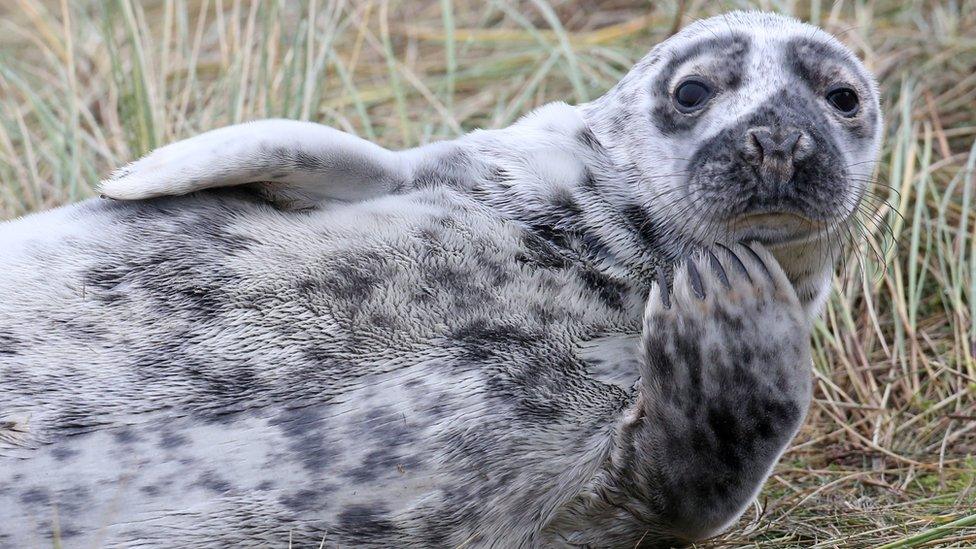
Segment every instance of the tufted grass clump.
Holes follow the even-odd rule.
[[[691,20],[730,9],[755,7],[787,12],[825,28],[857,51],[881,80],[887,135],[875,182],[850,233],[832,297],[814,336],[816,395],[805,427],[752,507],[730,532],[706,545],[710,547],[971,547],[976,545],[976,121],[976,0],[932,1],[859,0],[855,2],[570,0],[144,0],[12,0],[0,4],[0,220],[93,196],[94,185],[112,169],[162,144],[216,127],[255,118],[280,117],[319,121],[399,149],[457,135],[475,128],[505,126],[532,107],[551,100],[586,101],[608,89],[651,47]]]

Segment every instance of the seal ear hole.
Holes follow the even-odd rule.
[[[680,83],[675,89],[672,96],[674,105],[679,112],[686,114],[691,114],[703,108],[714,95],[712,88],[703,80],[696,78],[689,78]]]
[[[830,89],[825,96],[828,103],[842,115],[846,117],[852,117],[859,111],[859,99],[856,92],[852,88],[841,85]]]

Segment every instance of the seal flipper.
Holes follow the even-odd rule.
[[[131,200],[184,194],[211,188],[253,184],[266,199],[285,209],[311,208],[326,200],[357,201],[384,195],[410,178],[409,155],[403,155],[347,133],[320,124],[280,119],[267,119],[220,128],[160,148],[118,170],[100,184],[100,192],[105,197],[123,200]]]

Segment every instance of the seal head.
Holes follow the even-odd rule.
[[[637,189],[656,226],[667,227],[681,240],[708,244],[715,241],[756,240],[774,248],[832,236],[852,217],[867,186],[879,148],[882,122],[875,80],[850,50],[821,30],[788,17],[756,12],[736,12],[696,22],[653,49],[608,94],[582,107],[584,115],[598,137],[611,150],[616,163],[634,168]]]

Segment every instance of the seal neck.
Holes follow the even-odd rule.
[[[662,232],[641,203],[634,187],[641,183],[636,170],[616,162],[601,138],[596,135],[584,119],[579,108],[555,102],[534,111],[509,128],[472,133],[466,141],[480,153],[476,157],[484,159],[482,182],[471,194],[508,217],[518,221],[573,259],[591,264],[606,274],[643,283],[648,287],[657,266],[668,265],[683,254],[670,233]]]

